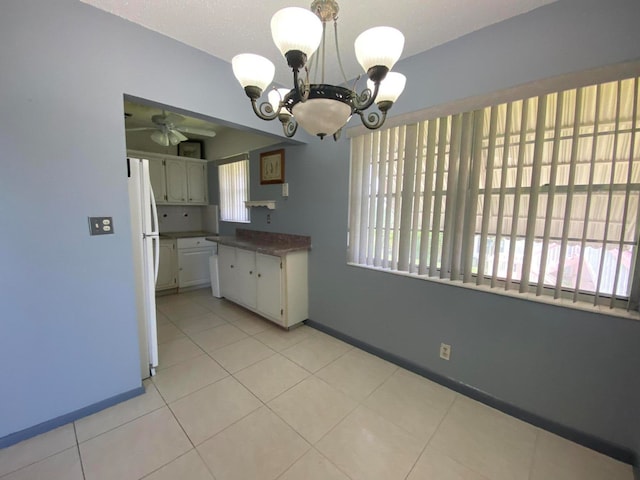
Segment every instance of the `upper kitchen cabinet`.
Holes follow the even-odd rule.
[[[153,189],[153,193],[157,204],[163,204],[167,203],[167,189],[165,172],[164,159],[149,158],[149,169],[150,179]]]
[[[128,151],[129,156],[137,158],[144,158],[149,160],[150,178],[157,204],[172,205],[208,205],[207,163],[205,160],[189,159],[183,157],[138,151]]]
[[[166,159],[165,164],[167,191],[168,204],[180,204],[187,203],[187,184],[186,165],[184,160],[170,159]]]
[[[201,162],[189,160],[185,162],[186,168],[188,203],[208,204],[207,172],[207,164]]]

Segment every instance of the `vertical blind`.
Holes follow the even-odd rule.
[[[559,92],[374,132],[351,139],[349,261],[356,264],[427,277],[435,277],[490,287],[610,305],[636,308],[638,287],[633,283],[637,256],[640,189],[639,79],[633,78]]]
[[[247,223],[250,221],[249,214],[249,210],[245,205],[245,201],[249,200],[249,161],[246,155],[243,155],[241,160],[234,159],[218,166],[220,199],[220,218],[224,221],[242,222]]]

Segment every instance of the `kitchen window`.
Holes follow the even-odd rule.
[[[220,219],[223,221],[246,223],[250,222],[249,210],[245,205],[245,201],[249,201],[249,162],[248,155],[242,155],[223,160],[218,166],[220,201]]]
[[[424,278],[437,278],[464,284],[599,305],[637,309],[638,286],[633,273],[637,272],[640,189],[639,79],[629,79],[578,88],[369,133],[352,139],[349,229],[349,263]]]

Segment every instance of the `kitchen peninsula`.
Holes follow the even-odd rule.
[[[235,236],[210,236],[205,239],[218,243],[218,261],[221,292],[222,296],[266,318],[287,329],[307,319],[308,315],[308,252],[311,247],[311,237],[305,236],[237,229]]]

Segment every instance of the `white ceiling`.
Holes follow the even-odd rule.
[[[285,60],[271,41],[270,19],[277,10],[289,6],[310,7],[311,0],[81,0],[87,3],[228,61],[237,54],[248,52],[259,54],[271,59],[276,66],[276,81],[287,86],[293,81]],[[347,78],[352,79],[363,73],[355,57],[353,43],[358,34],[372,26],[385,25],[397,28],[405,34],[405,46],[402,58],[414,55],[487,26],[556,1],[555,0],[369,0],[356,2],[341,0],[338,28],[340,51]],[[326,83],[342,83],[343,79],[333,54],[333,28],[328,28]]]
[[[235,54],[249,52],[259,54],[271,59],[276,66],[276,82],[286,86],[292,83],[291,71],[271,39],[270,22],[272,16],[277,10],[289,6],[309,7],[312,0],[80,0],[84,2],[230,62]],[[338,29],[341,56],[347,79],[353,79],[363,73],[355,57],[353,44],[357,35],[370,27],[384,25],[396,27],[405,34],[405,47],[401,58],[406,58],[487,26],[553,2],[557,0],[397,0],[368,0],[359,2],[342,0],[340,7]],[[151,117],[162,112],[157,108],[125,102],[125,111],[133,115],[125,121],[127,127],[154,127]],[[325,80],[329,83],[342,83],[343,79],[334,53],[333,26],[327,26],[327,60]],[[219,135],[225,131],[225,127],[186,116],[182,125],[216,130]],[[195,135],[187,135],[191,138],[205,138]]]

